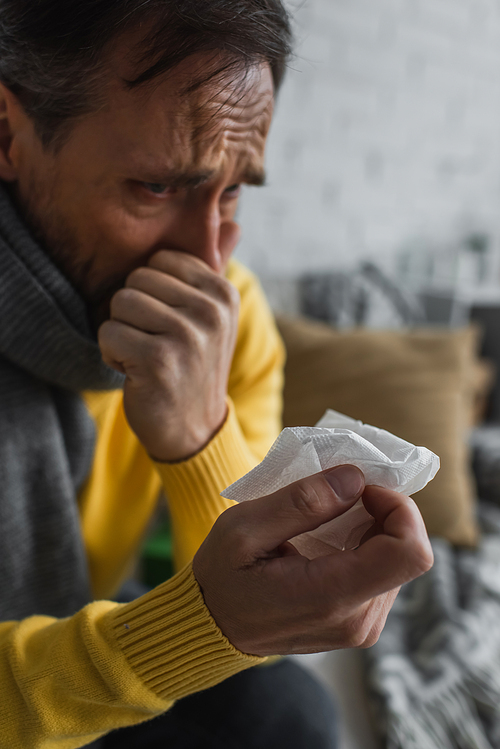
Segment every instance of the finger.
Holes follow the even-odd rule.
[[[109,366],[123,373],[125,372],[124,362],[128,360],[132,354],[132,352],[137,350],[137,344],[142,342],[139,337],[140,332],[118,321],[112,320],[108,320],[99,327],[98,334],[98,342],[104,362]]]
[[[148,266],[176,278],[189,286],[203,291],[228,304],[237,304],[239,299],[238,292],[224,277],[214,271],[202,260],[188,253],[170,250],[159,250],[149,259]]]
[[[125,288],[136,289],[164,303],[174,307],[188,307],[198,296],[202,296],[200,291],[175,277],[166,273],[150,267],[145,266],[135,269],[127,278],[125,284]]]
[[[358,546],[362,545],[367,541],[372,538],[383,533],[383,527],[376,522],[363,534]]]
[[[149,265],[165,272],[176,275],[187,283],[193,285],[194,280],[200,278],[199,273],[204,277],[207,270],[214,272],[207,263],[200,258],[189,253],[171,250],[161,250],[150,259]],[[224,270],[241,237],[241,228],[235,221],[229,221],[222,224],[220,228],[219,239],[220,271]],[[170,259],[164,253],[170,254]]]
[[[336,556],[334,561],[326,556],[311,561],[311,573],[317,576],[323,586],[328,585],[328,579],[337,580],[340,574],[347,602],[355,606],[394,589],[428,571],[433,563],[432,549],[419,511],[413,500],[390,490],[370,486],[364,491],[363,500],[368,511],[376,518],[376,522],[382,527],[382,532],[369,539],[355,550],[344,552],[341,557]]]
[[[150,257],[148,262],[148,266],[171,276],[195,288],[202,288],[207,284],[207,280],[212,276],[218,277],[218,275],[201,259],[189,253],[172,250],[160,250]]]
[[[212,297],[196,288],[189,286],[176,278],[151,268],[144,267],[134,270],[127,279],[125,288],[118,291],[111,303],[111,316],[142,328],[140,324],[131,316],[132,309],[136,310],[143,320],[147,305],[152,315],[156,309],[160,317],[156,322],[151,320],[152,327],[146,327],[148,318],[144,320],[144,330],[150,330],[154,332],[162,332],[160,320],[164,317],[166,322],[171,319],[170,310],[165,308],[162,312],[158,305],[147,304],[147,298],[155,299],[161,304],[185,314],[192,320],[207,328],[212,329],[220,326],[225,320],[231,323],[232,318],[226,307],[222,306]],[[147,297],[142,299],[133,292],[140,292]],[[140,310],[141,305],[144,309]]]
[[[103,359],[108,366],[126,374],[131,381],[137,381],[151,374],[150,370],[156,366],[159,358],[164,357],[166,362],[167,347],[163,345],[163,337],[151,335],[122,322],[115,320],[108,320],[100,326],[98,333],[98,341]]]
[[[266,497],[243,503],[238,506],[240,541],[245,552],[254,558],[267,556],[282,544],[300,534],[314,529],[343,513],[353,505],[362,494],[364,486],[364,479],[360,470],[353,466],[340,466],[296,482]]]
[[[214,327],[222,318],[222,313],[217,307],[215,301],[196,292],[201,298],[196,298],[193,294],[188,301],[188,295],[172,293],[171,299],[166,292],[161,300],[139,289],[128,287],[119,291],[113,296],[110,307],[111,319],[120,321],[145,332],[153,334],[168,334],[184,337],[190,324],[189,320],[197,322],[203,327]]]
[[[110,307],[111,320],[118,321],[150,334],[164,334],[178,328],[178,324],[175,318],[176,312],[171,306],[139,290],[131,288],[125,288],[116,293],[112,299]]]
[[[419,541],[430,548],[430,544],[422,515],[413,499],[394,491],[371,485],[366,487],[363,497],[363,502],[367,510],[375,519],[377,525],[382,527],[384,533],[404,540],[409,537]]]

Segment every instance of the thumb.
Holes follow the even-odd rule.
[[[281,489],[269,496],[242,503],[238,508],[240,513],[239,521],[245,529],[245,537],[253,540],[251,552],[256,558],[264,556],[289,540],[305,532],[313,530],[328,521],[346,512],[361,496],[365,487],[364,476],[358,468],[350,465],[342,465],[300,480]]]

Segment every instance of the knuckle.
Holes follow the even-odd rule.
[[[322,497],[314,483],[308,482],[301,480],[290,486],[290,499],[294,508],[306,517],[322,518],[324,514],[325,508],[324,498]]]
[[[215,275],[213,279],[214,289],[219,299],[227,306],[232,308],[239,305],[240,298],[239,293],[235,286],[222,276]]]
[[[361,649],[367,649],[371,647],[377,643],[383,630],[383,624],[378,625],[378,623],[369,633],[364,641],[360,646]]]
[[[229,508],[221,514],[214,524],[214,529],[222,543],[228,546],[230,545],[231,549],[236,552],[239,558],[248,556],[253,545],[253,536],[245,519],[245,514],[239,511],[240,505]]]
[[[228,537],[231,531],[231,524],[229,520],[226,516],[227,514],[227,510],[218,517],[214,523],[210,532],[210,537],[216,539],[217,546],[220,547],[221,543]]]
[[[416,576],[422,575],[429,571],[433,565],[434,559],[430,543],[428,544],[421,544],[416,548],[415,548],[411,557],[411,568]]]
[[[166,364],[167,360],[168,350],[164,340],[161,336],[153,336],[148,340],[147,347],[147,354],[146,358],[149,363],[149,369],[153,372],[158,372],[162,371]]]
[[[205,342],[206,337],[203,330],[198,328],[198,326],[194,325],[188,320],[183,318],[178,321],[177,335],[180,341],[185,345],[186,349],[192,352],[202,352]]]
[[[204,336],[202,331],[187,317],[175,313],[166,315],[164,320],[165,324],[165,333],[152,336],[151,345],[152,354],[164,357],[167,349],[173,355],[179,356],[180,361],[188,352],[198,350],[202,345]]]
[[[120,313],[120,311],[127,309],[136,298],[136,291],[133,289],[124,287],[115,293],[112,297],[110,307],[111,315],[116,315]]]
[[[234,548],[238,550],[238,553],[243,556],[246,556],[252,545],[252,537],[247,527],[243,523],[236,521],[232,527],[233,540]]]
[[[240,303],[240,294],[236,287],[231,284],[232,283],[227,282],[226,287],[227,299],[227,303],[230,308],[234,310],[238,310]]]
[[[369,646],[367,643],[369,639],[370,635],[365,625],[354,632],[351,633],[351,647],[355,649],[363,649]]]
[[[98,343],[104,363],[111,367],[123,372],[122,366],[118,362],[121,346],[120,332],[118,328],[118,323],[108,319],[99,328],[97,335]]]
[[[219,329],[224,326],[226,317],[225,312],[217,301],[210,298],[206,297],[200,301],[200,314],[204,324],[213,329]]]
[[[127,278],[125,289],[132,287],[140,287],[146,279],[150,278],[151,271],[149,267],[140,266],[132,271]]]
[[[222,298],[226,297],[228,292],[227,289],[231,284],[225,277],[215,273],[211,275],[211,282],[213,290]]]
[[[153,268],[160,268],[166,265],[172,255],[171,251],[160,249],[155,252],[148,260],[147,266]]]
[[[347,643],[346,647],[352,649],[362,649],[366,640],[366,635],[362,630],[356,629],[357,630],[352,630],[347,633],[346,634]]]
[[[404,556],[401,561],[401,569],[404,571],[407,582],[428,572],[434,563],[434,559],[431,545],[428,539],[420,539],[416,538],[408,541],[406,546],[402,552]]]
[[[342,647],[349,649],[361,649],[370,645],[365,645],[369,640],[372,629],[372,626],[366,614],[353,617],[344,623],[341,629],[341,637]]]
[[[98,343],[100,347],[107,347],[111,341],[114,334],[115,328],[115,323],[111,320],[107,320],[99,327],[97,335],[98,337]]]

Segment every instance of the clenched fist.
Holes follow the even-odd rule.
[[[115,294],[111,303],[111,318],[99,328],[99,342],[104,362],[126,375],[124,390],[124,406],[129,424],[151,456],[158,461],[177,461],[185,459],[196,453],[206,445],[223,424],[227,410],[226,399],[228,378],[236,339],[239,303],[239,293],[226,279],[197,257],[183,252],[162,250],[153,255],[146,266],[134,270],[129,276],[124,287]]]

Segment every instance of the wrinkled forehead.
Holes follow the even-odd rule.
[[[265,142],[272,118],[274,100],[272,78],[268,67],[261,66],[252,68],[244,73],[218,76],[209,81],[190,90],[185,88],[185,76],[181,74],[176,82],[179,88],[173,97],[166,87],[165,93],[164,110],[169,122],[166,129],[168,138],[174,133],[177,144],[178,167],[194,165],[201,170],[217,170],[228,156],[252,164],[257,169],[262,167]]]
[[[158,79],[127,92],[127,99],[134,102],[129,109],[129,126],[131,117],[141,131],[143,157],[148,151],[157,156],[161,149],[168,153],[169,167],[176,171],[191,170],[216,172],[222,169],[229,158],[247,171],[262,172],[265,143],[273,114],[274,92],[271,72],[268,64],[254,65],[245,70],[232,67],[221,71],[221,60],[207,55],[199,55],[188,59]]]
[[[197,100],[185,99],[186,108],[179,123],[180,131],[188,122],[189,144],[194,159],[201,165],[206,158],[213,165],[230,150],[239,153],[241,158],[258,159],[263,156],[263,149],[272,118],[274,98],[271,74],[268,67],[254,67],[238,78],[230,78],[212,82],[209,86],[201,88]]]

